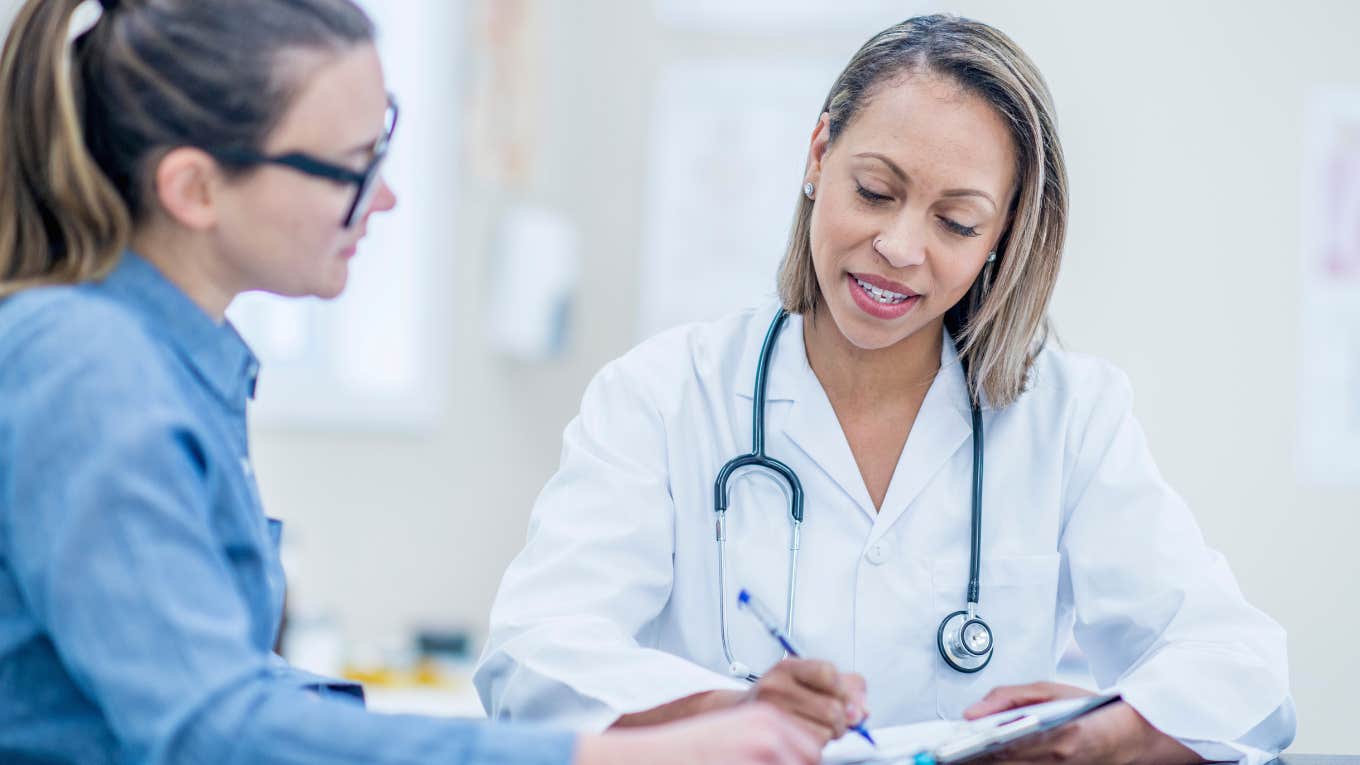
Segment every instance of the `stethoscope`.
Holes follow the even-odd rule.
[[[784,632],[792,636],[801,528],[804,518],[804,492],[797,474],[785,464],[765,454],[764,421],[768,373],[775,342],[789,314],[781,307],[769,326],[760,352],[755,379],[753,400],[752,451],[730,460],[719,470],[714,487],[714,507],[717,517],[715,532],[718,549],[719,613],[722,649],[730,675],[753,682],[760,679],[748,666],[736,659],[732,650],[727,618],[728,594],[726,579],[726,515],[729,504],[729,481],[737,471],[746,468],[764,469],[774,473],[788,488],[791,525]],[[945,616],[937,631],[937,648],[946,664],[959,672],[974,673],[985,667],[992,657],[994,645],[992,630],[978,613],[984,443],[981,410],[976,397],[970,397],[973,451],[971,538],[969,577],[966,608]]]

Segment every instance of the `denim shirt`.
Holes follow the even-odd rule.
[[[285,585],[277,548],[279,527],[263,514],[250,462],[246,433],[246,403],[253,395],[259,364],[229,323],[218,324],[141,257],[127,252],[107,279],[77,286],[33,288],[0,302],[0,762],[433,763],[555,765],[571,762],[575,741],[568,733],[468,721],[369,714],[346,688],[289,667],[271,651],[280,625]]]

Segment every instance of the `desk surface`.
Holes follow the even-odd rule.
[[[1284,754],[1268,765],[1360,765],[1360,756],[1339,755]]]

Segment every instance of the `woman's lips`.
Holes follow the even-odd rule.
[[[917,296],[919,294],[906,285],[872,273],[852,273],[851,276],[881,290],[895,293],[911,297]]]
[[[909,313],[921,300],[921,296],[910,289],[889,280],[876,276],[873,280],[853,274],[847,274],[845,281],[853,301],[865,313],[880,320],[895,320]],[[883,283],[896,285],[901,291],[878,286]]]

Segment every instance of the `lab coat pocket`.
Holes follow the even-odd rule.
[[[1054,640],[1061,553],[1003,557],[984,555],[981,562],[978,615],[985,620],[993,632],[995,648],[991,661],[977,673],[962,673],[950,667],[933,647],[938,715],[944,719],[959,719],[964,709],[996,686],[1021,684],[1051,679],[1057,667]],[[933,560],[931,567],[936,620],[965,607],[967,601],[968,559]]]

